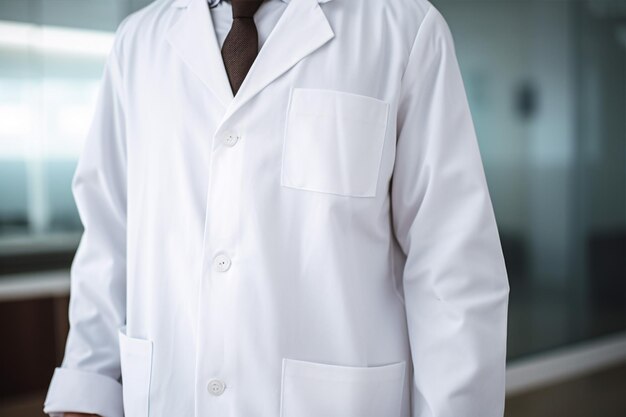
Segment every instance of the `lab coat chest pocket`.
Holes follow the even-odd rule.
[[[356,197],[375,197],[389,112],[389,103],[374,97],[332,90],[300,88],[293,88],[289,99],[284,136],[281,175],[281,186]]]
[[[332,365],[284,358],[282,372],[281,417],[400,417],[406,362],[403,361],[375,367],[357,367]]]
[[[119,330],[120,363],[122,375],[123,397],[124,413],[125,417],[149,417],[149,399],[153,349],[152,342],[148,340],[130,337],[126,333],[126,328],[124,327]]]

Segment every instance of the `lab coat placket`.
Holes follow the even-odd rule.
[[[233,343],[232,333],[237,331],[231,320],[235,315],[237,282],[243,279],[237,267],[239,261],[238,248],[240,229],[242,167],[245,143],[245,132],[239,125],[236,131],[220,132],[213,137],[212,153],[207,196],[202,275],[198,295],[197,339],[196,396],[198,409],[211,415],[227,415],[228,403],[226,396],[218,401],[218,397],[223,395],[221,384],[227,388],[235,381],[232,372],[237,348]]]
[[[243,133],[240,125],[238,130],[226,128],[230,120],[223,112],[232,104],[233,96],[223,64],[214,26],[205,1],[191,1],[182,17],[170,29],[167,35],[168,41],[181,59],[218,99],[222,105],[222,117],[212,137],[206,137],[210,142],[210,157],[204,227],[201,272],[198,289],[198,309],[196,332],[195,404],[196,415],[227,415],[229,397],[224,394],[227,384],[232,383],[231,371],[234,350],[229,335],[235,329],[226,319],[232,315],[235,280],[242,279],[237,273],[237,239],[240,224],[239,219],[241,200],[241,178],[244,149]]]

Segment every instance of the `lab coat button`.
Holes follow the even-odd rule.
[[[231,261],[229,257],[223,254],[218,254],[214,259],[214,265],[217,271],[221,272],[225,272],[229,269],[231,265]]]
[[[223,142],[227,145],[229,146],[233,146],[237,143],[240,138],[240,135],[239,135],[234,132],[226,132],[223,138]]]
[[[218,379],[213,379],[211,380],[210,380],[207,387],[209,392],[214,395],[217,396],[221,395],[224,391],[226,386],[224,382]]]

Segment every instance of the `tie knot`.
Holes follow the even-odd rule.
[[[263,0],[231,0],[232,6],[233,18],[252,18],[253,16],[260,6]]]

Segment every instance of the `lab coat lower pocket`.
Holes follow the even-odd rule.
[[[283,358],[280,417],[400,417],[404,381],[405,361],[379,366],[365,367],[340,366]]]
[[[150,387],[152,368],[152,358],[153,348],[152,341],[128,336],[124,327],[119,330],[119,341],[123,394],[124,417],[149,417],[149,405]]]
[[[356,197],[375,197],[387,127],[389,104],[382,100],[368,96],[333,90],[302,88],[292,88],[289,99],[284,136],[281,172],[281,186]]]

